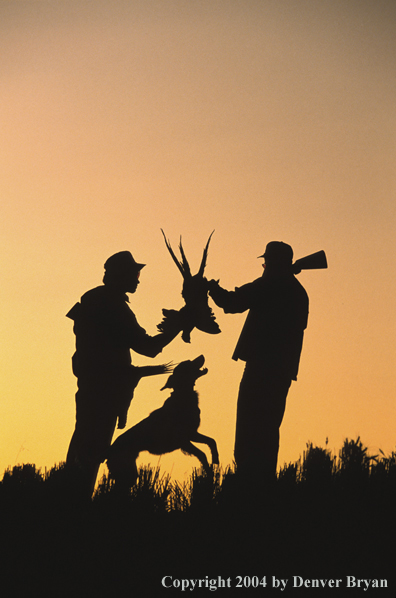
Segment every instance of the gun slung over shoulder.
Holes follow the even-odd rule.
[[[186,312],[186,319],[190,320],[184,325],[182,337],[185,342],[190,342],[190,334],[193,328],[195,327],[204,332],[211,334],[216,334],[220,333],[220,329],[216,321],[213,313],[208,304],[208,297],[206,281],[204,279],[204,272],[207,260],[209,244],[214,231],[211,234],[204,249],[201,263],[197,274],[192,275],[190,267],[183,249],[181,237],[179,245],[181,260],[177,258],[163,230],[161,229],[168,251],[183,277],[182,296],[185,302]]]
[[[325,252],[322,250],[317,252],[296,260],[292,267],[295,274],[298,274],[301,270],[314,269],[324,269],[328,267],[327,260]]]

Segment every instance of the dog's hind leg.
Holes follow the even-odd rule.
[[[138,478],[138,473],[136,461],[139,453],[137,452],[132,452],[125,450],[110,450],[110,455],[108,456],[107,463],[110,478],[115,481],[115,487],[122,492],[128,491],[136,482]]]
[[[210,467],[207,459],[205,453],[196,447],[190,442],[186,442],[180,447],[183,452],[194,456],[199,459],[203,467],[208,475],[210,472]]]
[[[211,451],[212,457],[212,464],[219,464],[219,458],[217,446],[216,441],[212,438],[204,435],[198,432],[196,432],[191,438],[191,442],[196,442],[208,445]]]

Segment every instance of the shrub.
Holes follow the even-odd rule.
[[[301,481],[310,484],[314,484],[318,486],[330,484],[336,470],[336,458],[332,456],[330,450],[315,446],[315,448],[310,441],[307,445],[307,449],[303,454],[303,460],[300,468],[301,472],[300,477]]]

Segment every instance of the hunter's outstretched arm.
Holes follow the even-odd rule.
[[[153,336],[148,335],[143,327],[141,327],[134,316],[130,320],[128,328],[129,341],[129,345],[131,349],[140,354],[149,357],[155,357],[162,352],[163,348],[169,344],[182,330],[182,320],[177,311],[175,311],[171,322],[164,331]]]
[[[229,291],[221,287],[218,281],[214,280],[210,280],[208,283],[208,288],[209,294],[217,306],[222,308],[225,313],[242,313],[251,307],[251,303],[254,292],[254,283],[249,283],[237,288],[233,291]]]

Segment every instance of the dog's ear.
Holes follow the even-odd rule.
[[[173,374],[171,374],[168,378],[168,379],[165,385],[160,389],[161,391],[165,389],[173,389]]]

